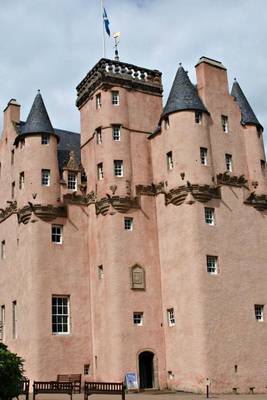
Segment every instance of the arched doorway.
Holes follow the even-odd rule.
[[[153,388],[154,386],[154,353],[153,353],[149,351],[145,351],[139,354],[139,370],[140,388]]]

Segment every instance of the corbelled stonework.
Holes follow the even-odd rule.
[[[172,204],[177,206],[183,204],[189,194],[191,194],[196,201],[203,202],[207,202],[214,198],[221,199],[220,188],[215,186],[204,185],[192,184],[192,186],[189,182],[187,186],[183,185],[176,188],[171,189],[168,193],[165,194],[165,205]]]
[[[17,210],[17,215],[19,224],[20,223],[27,224],[31,218],[32,214],[38,218],[44,221],[48,222],[53,220],[58,217],[67,217],[67,210],[66,206],[60,206],[56,207],[52,205],[30,204],[21,209]]]

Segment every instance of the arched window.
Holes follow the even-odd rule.
[[[131,269],[131,288],[134,289],[145,290],[145,269],[138,265],[134,265]]]

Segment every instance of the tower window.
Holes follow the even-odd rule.
[[[63,242],[63,226],[61,225],[52,225],[51,232],[51,236],[52,242],[58,244],[62,244]]]
[[[50,186],[50,170],[48,169],[42,169],[41,174],[41,178],[42,186]]]
[[[167,309],[167,319],[169,326],[174,326],[176,322],[175,317],[174,308],[171,308]]]
[[[214,225],[215,224],[214,213],[215,212],[214,208],[211,208],[205,207],[205,222],[210,225]]]
[[[132,231],[133,229],[133,218],[129,217],[125,217],[124,220],[124,226],[125,230],[129,230]]]
[[[133,315],[133,321],[134,325],[141,326],[143,325],[143,312],[134,312]]]
[[[119,92],[117,91],[113,91],[111,92],[112,98],[112,105],[117,106],[119,106]]]
[[[116,141],[120,141],[121,137],[120,126],[118,125],[114,125],[112,128],[112,132],[113,140]]]
[[[265,174],[266,163],[265,160],[260,160],[261,169],[263,174]]]
[[[97,144],[102,144],[102,130],[101,128],[97,128],[96,131],[96,140]]]
[[[66,334],[70,333],[70,317],[69,296],[53,296],[52,299],[52,333],[55,334]]]
[[[169,123],[169,117],[168,116],[164,118],[164,126],[165,130],[169,129],[170,124]]]
[[[201,147],[200,150],[200,154],[201,164],[203,165],[207,165],[207,152],[208,152],[207,148],[205,148]]]
[[[14,148],[11,152],[11,165],[15,164],[14,163]]]
[[[122,177],[123,175],[123,161],[121,160],[114,160],[114,175],[118,177]]]
[[[17,303],[18,302],[14,301],[12,303],[12,333],[13,339],[17,338]]]
[[[3,261],[6,257],[6,244],[5,240],[2,240],[1,243],[1,258]]]
[[[225,159],[226,169],[227,171],[232,172],[232,155],[230,154],[225,154]]]
[[[97,166],[97,170],[98,180],[103,180],[104,178],[103,165],[102,161],[101,163],[98,163]]]
[[[20,141],[20,148],[22,149],[25,145],[25,138],[22,138]]]
[[[201,124],[202,120],[202,112],[198,111],[196,111],[195,114],[195,123],[200,124]]]
[[[68,189],[73,190],[77,190],[77,173],[73,172],[68,172]]]
[[[223,130],[223,132],[228,133],[229,128],[228,123],[228,117],[223,115],[221,117],[221,122]]]
[[[100,109],[101,107],[101,94],[100,93],[96,95],[96,109]]]
[[[98,268],[98,279],[100,280],[104,278],[104,274],[103,265],[99,265]]]
[[[44,145],[49,145],[50,138],[49,135],[45,134],[42,134],[41,139],[41,144]]]
[[[2,305],[1,307],[0,324],[0,341],[4,341],[5,339],[5,305]]]
[[[264,321],[264,305],[254,305],[255,313],[255,317],[257,321]]]
[[[19,189],[24,189],[25,179],[24,172],[21,172],[19,176]]]
[[[84,375],[89,375],[90,368],[90,364],[85,364],[84,367]]]
[[[257,132],[259,139],[261,137],[262,133],[262,129],[258,126],[257,127]]]
[[[11,198],[14,199],[15,191],[15,182],[13,181],[11,185]]]
[[[173,168],[173,158],[172,151],[171,151],[166,154],[167,168],[168,170],[172,170]]]
[[[207,267],[207,272],[210,274],[217,274],[218,272],[218,258],[217,256],[207,255],[206,259]]]

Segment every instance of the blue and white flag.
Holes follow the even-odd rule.
[[[105,9],[103,6],[103,21],[105,28],[106,32],[108,35],[109,36],[110,36],[110,32],[109,25],[110,23]]]

